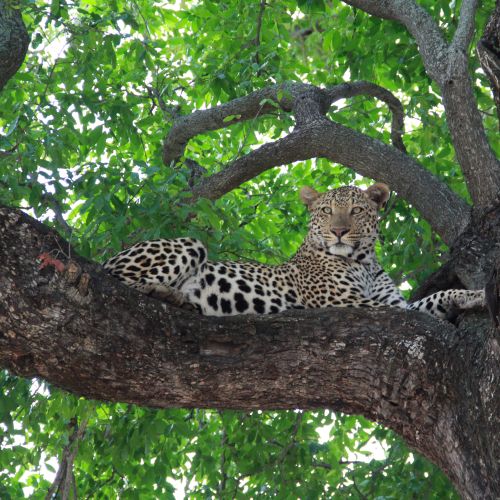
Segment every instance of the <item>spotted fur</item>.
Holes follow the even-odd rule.
[[[105,267],[115,276],[128,285],[144,293],[151,293],[165,297],[177,304],[190,303],[203,314],[211,316],[276,313],[290,309],[303,308],[319,308],[331,306],[350,307],[371,307],[390,306],[421,311],[439,318],[445,318],[451,311],[481,306],[484,302],[484,291],[452,290],[442,291],[410,304],[405,301],[391,279],[383,270],[376,259],[374,248],[378,233],[378,210],[388,200],[389,190],[385,184],[376,183],[364,191],[356,187],[343,187],[321,194],[310,188],[302,188],[301,197],[311,211],[309,231],[301,247],[291,260],[279,266],[270,266],[258,263],[214,262],[207,260],[207,250],[201,242],[192,238],[162,239],[141,242],[123,251],[106,262]]]

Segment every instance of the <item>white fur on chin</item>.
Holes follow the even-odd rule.
[[[344,257],[351,257],[354,251],[353,247],[350,246],[345,244],[334,244],[336,245],[331,245],[329,248],[329,253],[333,255],[336,255]]]

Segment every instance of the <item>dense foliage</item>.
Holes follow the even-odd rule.
[[[306,230],[306,212],[296,193],[303,184],[323,190],[347,183],[367,184],[355,172],[319,159],[268,171],[213,203],[202,199],[193,206],[186,202],[196,177],[188,162],[164,167],[161,161],[161,142],[175,116],[222,103],[273,83],[296,80],[323,86],[362,79],[370,80],[391,90],[402,100],[407,115],[405,141],[408,151],[464,198],[468,197],[443,116],[438,92],[425,73],[414,41],[402,26],[372,17],[342,4],[317,0],[284,0],[279,2],[199,1],[153,2],[146,0],[99,2],[21,1],[32,42],[25,64],[0,95],[0,204],[22,207],[65,234],[81,254],[98,261],[131,243],[148,238],[190,235],[205,241],[213,259],[252,259],[276,264],[294,254]],[[75,481],[81,498],[169,498],[177,488],[191,498],[270,496],[285,498],[455,498],[449,483],[433,465],[409,451],[395,434],[360,418],[324,412],[260,412],[248,413],[151,409],[86,401],[36,381],[17,379],[0,373],[0,498],[18,498],[31,491],[34,498],[44,498],[57,468],[57,461],[74,430],[74,422],[89,422],[74,465]],[[382,220],[381,261],[394,278],[410,290],[438,266],[445,246],[411,206],[394,195]],[[192,139],[185,152],[211,173],[261,142],[279,137],[294,125],[288,115],[279,112]],[[337,103],[333,119],[389,143],[390,114],[385,106],[373,99],[359,97]],[[487,81],[473,57],[471,67],[479,104],[488,133],[497,133]],[[455,28],[458,3],[427,0],[421,2],[451,35]],[[478,13],[477,24],[481,29],[494,2],[489,0]]]

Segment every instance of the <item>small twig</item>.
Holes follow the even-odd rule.
[[[279,467],[282,479],[284,475],[284,463],[287,455],[290,451],[296,444],[296,437],[301,423],[303,418],[304,412],[302,411],[297,412],[296,420],[291,433],[290,440],[283,448],[277,460],[277,463]],[[277,493],[277,490],[274,491]]]
[[[98,490],[102,490],[103,487],[108,484],[112,482],[114,478],[117,473],[115,468],[113,466],[112,469],[111,476],[107,479],[101,483],[97,483],[93,485],[93,489],[90,492],[86,497],[86,500],[90,500],[91,498],[95,498],[94,493]],[[120,474],[117,474],[122,478],[124,477]]]
[[[311,35],[314,31],[314,29],[312,28],[307,28],[303,29],[295,28],[291,35],[292,38],[297,38],[304,39]]]
[[[68,224],[63,215],[63,210],[57,199],[51,194],[47,193],[42,196],[42,201],[46,201],[47,203],[54,212],[56,221],[58,222],[67,234],[72,235],[75,230]]]
[[[332,469],[332,465],[328,463],[320,461],[313,460],[312,462],[312,466],[314,467],[321,468],[328,470],[330,470]]]
[[[368,497],[361,492],[358,487],[355,480],[354,476],[352,476],[351,479],[353,483],[354,488],[358,494],[361,499],[364,500],[368,500]]]
[[[153,104],[151,108],[151,113],[155,106],[155,99],[164,115],[167,119],[167,114],[170,119],[176,119],[179,115],[180,105],[172,106],[168,106],[165,102],[162,96],[157,88],[152,86],[147,85],[148,97],[152,100]]]
[[[304,413],[300,410],[297,414],[296,420],[291,434],[291,440],[285,445],[280,454],[278,461],[282,469],[282,467],[286,456],[291,449],[296,443],[296,436],[303,418]]]
[[[11,155],[16,151],[19,146],[20,142],[17,142],[15,145],[10,148],[6,150],[0,151],[0,158],[7,157]]]

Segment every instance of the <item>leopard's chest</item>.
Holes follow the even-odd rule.
[[[343,298],[356,299],[369,297],[374,278],[369,266],[344,258],[324,257],[320,256],[299,262],[300,276],[300,291],[307,307],[319,307],[327,305],[336,305],[341,304]]]

